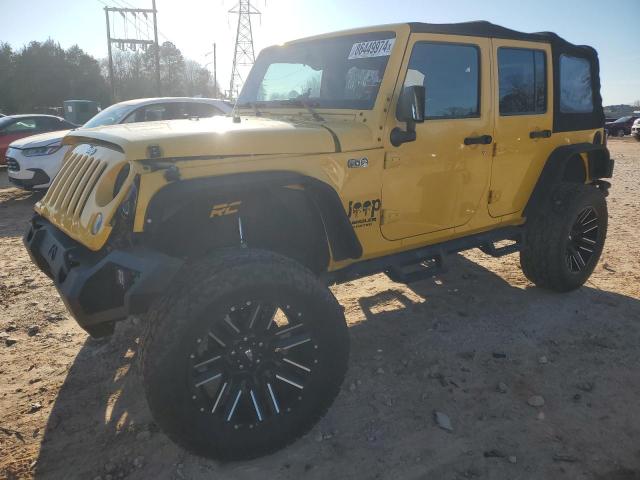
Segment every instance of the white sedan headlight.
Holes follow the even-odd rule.
[[[57,143],[51,145],[40,147],[28,148],[23,150],[22,152],[24,156],[29,157],[50,155],[58,151],[62,147],[61,143]]]

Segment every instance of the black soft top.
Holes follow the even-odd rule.
[[[554,131],[558,132],[595,129],[603,127],[605,119],[600,91],[599,64],[597,52],[590,46],[572,44],[553,32],[524,33],[497,25],[487,21],[472,21],[470,22],[443,24],[421,23],[408,23],[412,33],[427,33],[496,38],[546,43],[551,45],[553,58],[554,96]],[[560,58],[563,54],[588,59],[591,65],[591,77],[594,109],[593,113],[569,114],[560,112],[559,103],[560,81]]]

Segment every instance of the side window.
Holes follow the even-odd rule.
[[[167,103],[163,104],[155,104],[146,106],[136,110],[135,114],[131,114],[123,123],[142,122],[146,122],[187,118],[186,104],[182,103]]]
[[[179,103],[169,103],[165,105],[166,109],[163,116],[163,120],[184,119],[189,117],[188,107],[188,103]]]
[[[206,118],[211,117],[217,115],[221,115],[222,113],[219,109],[212,105],[203,103],[192,103],[188,104],[189,108],[189,116],[201,118]]]
[[[500,115],[522,115],[541,114],[547,112],[546,61],[545,51],[515,48],[498,48],[499,89],[499,105]]]
[[[591,74],[590,64],[587,59],[580,58],[562,54],[560,57],[560,111],[563,113],[589,113],[593,112],[593,100]]]
[[[144,107],[135,110],[127,115],[125,119],[119,122],[120,123],[124,124],[135,123],[143,121],[144,115]]]
[[[37,119],[36,123],[38,130],[53,131],[62,129],[63,126],[58,118],[52,118],[45,117]]]
[[[480,77],[479,73],[480,55],[478,47],[471,45],[420,42],[415,44],[411,56],[405,81],[404,86],[424,85],[426,89],[426,119],[466,118],[480,116]]]
[[[36,131],[37,127],[35,119],[31,118],[24,118],[18,120],[14,123],[8,126],[5,130],[7,132],[14,132],[18,133],[21,132],[25,132]]]
[[[164,105],[149,105],[138,109],[135,113],[135,122],[143,122],[158,121],[162,120],[166,109]]]

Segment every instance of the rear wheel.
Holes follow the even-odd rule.
[[[608,220],[606,201],[602,192],[593,186],[578,184],[560,184],[553,194],[553,208],[548,211],[536,213],[528,219],[520,257],[520,261],[523,272],[527,278],[540,287],[560,292],[574,290],[584,284],[593,271],[600,257],[606,237]]]
[[[290,443],[309,430],[326,411],[338,392],[346,371],[348,358],[348,333],[342,309],[328,289],[317,281],[313,274],[294,261],[270,252],[234,249],[225,252],[194,268],[177,292],[158,304],[151,315],[148,331],[143,341],[142,371],[149,404],[154,417],[163,430],[175,441],[196,454],[226,460],[248,459],[274,451]]]

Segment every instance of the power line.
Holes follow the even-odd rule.
[[[130,3],[124,0],[110,0],[112,1],[117,5],[124,8],[136,9],[136,7]],[[140,19],[148,27],[153,28],[152,24],[149,19],[145,16],[144,20]],[[158,29],[158,32],[159,36],[163,37],[166,41],[173,43],[162,31]]]
[[[114,5],[118,6],[118,7],[136,10],[136,7],[129,3],[122,0],[111,0],[113,3],[113,5],[108,5],[105,1],[101,0],[96,0],[100,3],[106,7],[111,7]],[[142,31],[132,22],[127,18],[123,19],[135,27],[142,36],[148,36],[148,29],[153,29],[153,25],[148,18],[140,19],[141,23],[142,21],[147,28],[146,35],[142,35]],[[170,38],[166,36],[163,32],[158,29],[158,34],[162,37],[167,41],[173,43]]]
[[[160,68],[159,55],[159,47],[157,25],[157,16],[156,1],[152,0],[152,9],[123,7],[118,3],[119,7],[108,6],[102,0],[98,0],[106,6],[104,8],[106,20],[108,50],[109,74],[113,98],[117,97],[115,86],[116,82],[114,74],[112,49],[112,45],[116,44],[120,47],[126,45],[135,51],[139,45],[144,49],[148,46],[155,45],[154,53],[157,95],[161,96]],[[124,34],[124,38],[114,38],[112,35],[112,28],[109,15],[113,13],[119,13],[123,20]],[[145,16],[149,13],[153,18],[153,39],[148,31],[146,36],[143,35],[137,24],[138,13]],[[139,34],[135,38],[130,38],[127,31],[127,23],[132,23]],[[133,15],[136,20],[136,23],[129,20],[128,15]]]

